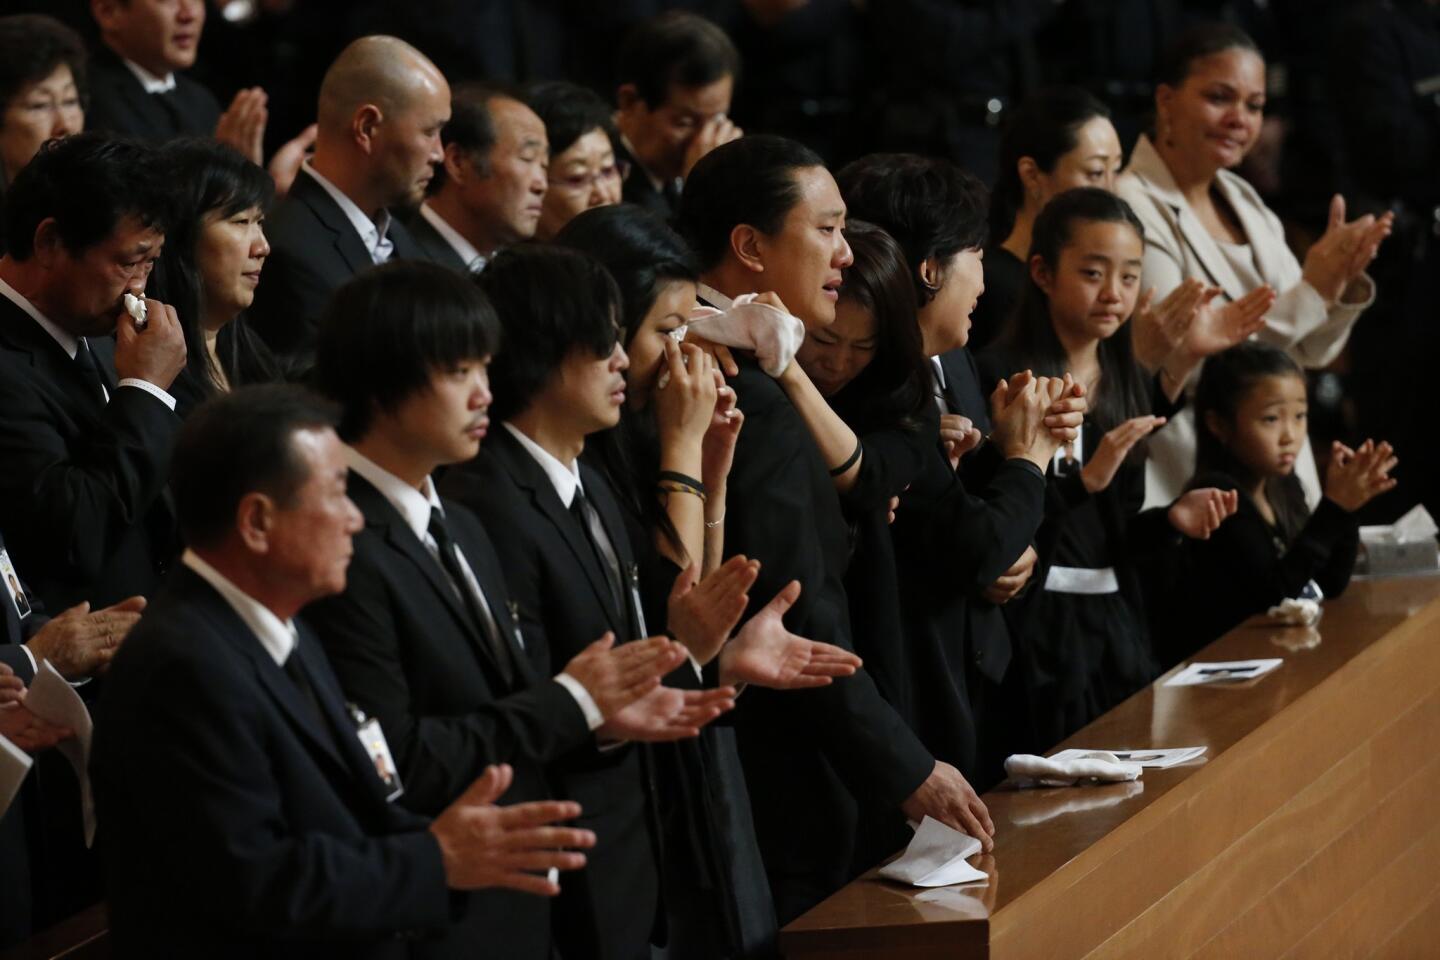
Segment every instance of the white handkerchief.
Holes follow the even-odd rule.
[[[1254,679],[1274,670],[1284,662],[1281,658],[1264,658],[1251,660],[1216,662],[1193,662],[1162,684],[1167,687],[1218,684],[1230,684]]]
[[[805,330],[800,319],[767,304],[754,302],[757,294],[751,293],[735,298],[730,309],[722,312],[710,307],[697,307],[685,329],[701,337],[726,346],[753,351],[757,360],[768,375],[778,377],[789,365],[804,340]]]
[[[74,732],[74,737],[61,742],[56,747],[69,761],[74,769],[80,785],[82,812],[87,847],[93,843],[95,828],[94,808],[88,771],[88,763],[93,727],[89,712],[79,695],[51,664],[45,659],[36,672],[25,697],[25,706],[36,716],[53,724],[68,728]]]
[[[3,816],[16,795],[33,762],[32,758],[3,736],[0,736],[0,816]]]
[[[1052,755],[1049,759],[1053,761],[1066,761],[1088,757],[1105,756],[1113,756],[1116,760],[1145,767],[1162,769],[1188,762],[1205,754],[1208,748],[1204,746],[1181,748],[1160,748],[1137,750],[1098,751],[1087,749],[1068,749]]]
[[[1321,607],[1316,600],[1303,598],[1287,598],[1268,609],[1266,615],[1273,621],[1287,625],[1312,626],[1320,619]]]
[[[981,852],[981,842],[926,815],[903,854],[879,870],[879,876],[920,887],[932,887],[965,883],[988,881],[988,875],[966,863],[966,858]]]
[[[1141,764],[1120,761],[1114,754],[1101,751],[1090,751],[1069,759],[1047,758],[1031,755],[1012,755],[1005,760],[1006,774],[1014,779],[1034,781],[1046,786],[1069,786],[1084,780],[1096,780],[1108,782],[1130,781],[1141,777]]]

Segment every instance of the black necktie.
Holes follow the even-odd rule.
[[[173,88],[168,90],[154,92],[149,95],[160,104],[170,122],[173,135],[181,135],[189,132],[186,127],[175,89]]]
[[[598,514],[581,490],[577,487],[570,509],[579,522],[605,574],[612,593],[615,610],[623,615],[625,608],[623,587],[619,561]]]
[[[329,730],[324,721],[324,714],[313,686],[310,682],[301,662],[297,644],[283,664],[283,669],[301,693],[302,699],[311,713],[311,717],[322,729]]]
[[[82,337],[78,339],[75,361],[82,375],[90,387],[92,394],[104,405],[108,403],[108,396],[98,363],[89,347],[86,339]]]
[[[509,645],[501,634],[498,625],[487,606],[481,602],[471,587],[460,562],[460,551],[449,531],[442,512],[433,506],[428,531],[436,543],[441,563],[463,603],[473,622],[473,627],[478,630],[491,651],[507,684],[514,683],[515,669]]]

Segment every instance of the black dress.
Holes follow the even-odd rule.
[[[967,347],[973,353],[977,353],[999,337],[1018,304],[1028,279],[1028,273],[1023,262],[1002,245],[995,244],[985,248],[983,265],[984,271],[984,288],[971,315],[971,327]]]
[[[1178,662],[1250,617],[1298,594],[1313,579],[1327,598],[1338,596],[1348,585],[1357,555],[1358,529],[1356,517],[1324,497],[1303,527],[1292,538],[1263,518],[1251,497],[1241,491],[1237,513],[1225,521],[1208,540],[1187,542],[1176,589],[1204,602],[1166,602],[1156,612],[1156,637],[1163,640],[1164,661]],[[1233,475],[1216,472],[1198,475],[1189,487],[1215,487],[1225,490],[1241,489]]]
[[[662,897],[667,923],[668,956],[701,960],[733,960],[776,957],[777,922],[751,815],[750,801],[732,727],[724,717],[704,727],[697,739],[648,745],[646,755],[658,801]],[[667,599],[680,568],[654,548],[654,532],[631,496],[619,495],[627,531],[637,559],[633,576],[638,587],[650,637],[665,632]],[[620,426],[608,441],[646,444],[648,438],[624,435],[633,424]],[[703,671],[705,687],[718,682],[714,661]],[[651,489],[649,482],[639,485],[643,495]]]
[[[1035,540],[1038,562],[1029,588],[1004,608],[1012,627],[1017,669],[1021,672],[1029,722],[1027,753],[1044,752],[1148,684],[1159,673],[1150,638],[1141,575],[1149,557],[1180,549],[1180,535],[1170,526],[1163,508],[1141,512],[1145,494],[1143,459],[1132,454],[1105,490],[1091,495],[1081,483],[1080,468],[1094,454],[1106,430],[1088,417],[1082,428],[1079,459],[1053,462],[1047,472],[1045,516]],[[1085,571],[1081,577],[1093,577],[1096,571],[1113,570],[1113,589],[1107,592],[1078,592],[1069,570]],[[1157,414],[1170,415],[1174,407],[1157,395]],[[988,376],[996,350],[981,360]]]

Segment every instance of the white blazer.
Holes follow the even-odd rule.
[[[1251,246],[1258,274],[1279,293],[1257,338],[1286,350],[1298,363],[1307,368],[1325,367],[1339,355],[1358,316],[1374,301],[1375,287],[1368,275],[1363,277],[1367,298],[1362,302],[1329,304],[1302,276],[1302,266],[1286,243],[1281,223],[1246,180],[1222,169],[1217,176],[1217,188],[1234,211]],[[1189,277],[1195,277],[1221,289],[1220,301],[1233,301],[1250,292],[1180,192],[1169,169],[1147,136],[1141,136],[1117,185],[1117,193],[1130,204],[1146,230],[1142,287],[1154,289],[1157,301]],[[1166,505],[1182,492],[1194,469],[1196,439],[1193,412],[1188,406],[1151,440],[1146,506]],[[1307,440],[1295,467],[1312,509],[1321,497],[1320,480]]]

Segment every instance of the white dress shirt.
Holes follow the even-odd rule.
[[[373,485],[397,511],[410,529],[437,562],[441,563],[438,545],[429,530],[432,508],[445,513],[430,477],[426,477],[423,488],[418,489],[371,461],[352,447],[346,447],[349,467]],[[604,723],[604,718],[589,691],[575,678],[562,672],[554,678],[575,700],[592,732]],[[456,553],[468,588],[502,632],[502,643],[504,628],[495,617],[488,600],[462,550],[457,548]],[[523,644],[523,640],[516,631],[516,639]]]
[[[167,72],[164,77],[158,77],[136,63],[122,57],[121,60],[124,65],[136,78],[141,84],[147,94],[158,94],[170,92],[176,89],[177,84],[174,72]]]
[[[501,425],[515,437],[546,474],[562,504],[569,511],[577,491],[583,492],[577,460],[573,461],[567,466],[508,421]],[[697,676],[703,680],[701,665],[687,647],[686,656]]]
[[[470,272],[477,273],[483,270],[488,261],[470,242],[426,203],[420,206],[420,214],[454,250]]]
[[[180,561],[212,586],[226,601],[249,628],[265,650],[278,666],[283,667],[298,643],[298,636],[292,620],[281,621],[272,611],[247,594],[211,565],[187,548]]]
[[[0,293],[30,316],[61,348],[74,361],[78,353],[80,339],[52,322],[39,311],[31,302],[2,279],[0,279]],[[141,379],[128,377],[118,380],[118,386],[139,388],[160,400],[172,411],[176,408],[175,398],[157,385]],[[107,402],[110,398],[108,391],[101,385]]]
[[[309,160],[302,163],[302,171],[315,179],[341,209],[356,231],[372,260],[376,265],[388,262],[393,253],[394,243],[387,235],[391,220],[390,212],[382,207],[378,219],[373,221],[343,191],[314,169]]]

